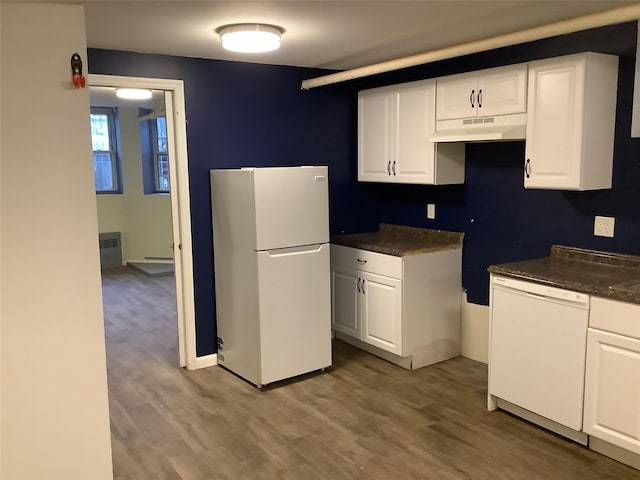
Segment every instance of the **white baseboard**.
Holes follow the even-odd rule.
[[[174,259],[170,257],[163,257],[145,256],[144,258],[144,262],[153,263],[165,263],[172,264],[174,263]]]
[[[593,436],[589,436],[589,448],[595,451],[634,468],[640,470],[640,455],[612,444]]]
[[[195,366],[194,370],[218,365],[217,354],[208,355],[196,357]]]
[[[484,363],[488,363],[489,325],[489,321],[490,311],[488,306],[474,304],[467,301],[466,292],[463,292],[461,322],[461,355],[465,357]]]
[[[150,257],[146,257],[142,260],[129,260],[123,261],[123,265],[127,265],[129,263],[152,263],[156,264],[160,263],[165,264],[174,264],[174,260],[172,259],[154,259]]]

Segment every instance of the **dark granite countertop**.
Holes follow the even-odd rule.
[[[576,291],[602,297],[633,303],[640,304],[640,289],[632,285],[640,282],[640,256],[628,255],[590,250],[554,245],[551,249],[550,256],[546,257],[518,262],[490,266],[488,270],[492,273],[533,282]]]
[[[333,244],[356,248],[394,256],[405,256],[437,251],[462,248],[464,233],[426,229],[414,227],[386,224],[380,224],[378,232],[331,236],[331,243]]]

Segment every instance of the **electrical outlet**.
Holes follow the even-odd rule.
[[[428,205],[427,203],[426,213],[427,219],[435,219],[435,204],[433,204],[429,203]]]
[[[594,225],[594,235],[597,236],[607,237],[614,238],[615,217],[595,216]]]

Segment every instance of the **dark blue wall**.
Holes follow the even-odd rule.
[[[323,70],[196,59],[91,49],[88,53],[89,73],[179,79],[184,80],[185,90],[190,187],[196,321],[196,348],[198,357],[215,352],[216,340],[209,169],[255,166],[329,165],[331,232],[352,232],[376,229],[378,217],[377,201],[356,181],[355,146],[356,127],[355,92],[350,88],[332,88],[310,91],[301,91],[301,80],[332,72]]]
[[[545,256],[553,243],[629,253],[640,254],[640,139],[630,139],[636,28],[633,22],[491,51],[304,92],[299,89],[301,80],[328,73],[321,70],[162,56],[89,49],[89,73],[182,79],[185,84],[193,243],[197,344],[198,356],[215,352],[215,315],[208,169],[225,167],[314,164],[329,165],[331,233],[350,233],[374,230],[379,221],[464,232],[463,281],[470,302],[488,304],[488,265]],[[357,90],[578,52],[593,51],[620,55],[620,61],[613,186],[611,190],[584,192],[529,190],[523,189],[522,165],[524,158],[524,142],[467,144],[465,185],[453,186],[423,186],[358,183],[356,166]],[[616,238],[608,239],[593,236],[593,215],[616,216]],[[437,220],[425,220],[425,203],[437,204]]]

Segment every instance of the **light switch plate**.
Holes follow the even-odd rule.
[[[607,237],[614,238],[615,217],[595,216],[594,225],[594,235],[597,236]]]
[[[427,219],[435,219],[435,204],[428,203],[427,206],[426,213]]]

